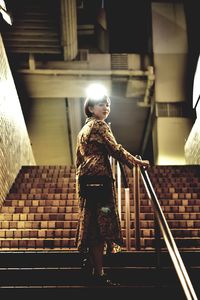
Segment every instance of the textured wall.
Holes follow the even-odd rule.
[[[196,108],[197,117],[195,122],[193,126],[189,136],[185,145],[185,152],[186,162],[189,164],[200,164],[200,102],[198,102],[198,104]]]
[[[188,164],[200,164],[200,55],[199,57],[194,78],[193,89],[193,106],[196,110],[196,115],[197,117],[189,136],[185,145],[185,154],[186,160]]]
[[[22,165],[34,165],[35,163],[29,138],[23,116],[17,93],[12,76],[7,59],[7,58],[1,36],[0,34],[0,204],[2,203],[12,184],[18,172]]]

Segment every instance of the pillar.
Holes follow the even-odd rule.
[[[191,128],[191,120],[189,119],[184,111],[184,105],[187,101],[186,92],[186,77],[187,55],[188,51],[187,44],[187,34],[186,23],[183,4],[179,3],[152,3],[152,23],[153,49],[155,72],[156,81],[155,82],[155,107],[156,115],[152,132],[154,153],[154,163],[160,165],[167,164],[176,165],[185,164],[184,145]]]
[[[78,50],[77,45],[77,19],[76,4],[76,0],[61,0],[61,35],[62,39],[61,44],[62,42],[63,50],[64,60],[69,61],[73,60],[77,55]]]

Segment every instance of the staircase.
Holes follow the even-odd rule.
[[[167,221],[177,245],[180,250],[184,251],[191,250],[195,251],[200,249],[200,241],[199,237],[200,229],[200,211],[199,207],[200,203],[200,170],[199,166],[154,166],[148,172],[153,186]],[[146,250],[146,248],[155,246],[153,223],[153,213],[152,208],[148,207],[149,211],[147,213],[147,205],[144,209],[144,213],[141,214],[141,219],[146,221],[146,234],[143,246]],[[141,195],[141,201],[147,201],[148,197],[143,187],[141,187],[142,192]],[[164,248],[164,243],[161,243]]]
[[[173,299],[185,299],[183,292],[162,239],[161,267],[157,269],[157,257],[154,250],[155,244],[154,231],[154,215],[142,181],[141,182],[141,219],[140,223],[141,229],[141,251],[135,251],[134,230],[133,177],[129,176],[131,214],[131,251],[127,252],[125,248],[118,254],[105,256],[105,269],[112,279],[121,282],[121,287],[94,287],[88,285],[81,271],[81,257],[74,245],[78,218],[78,201],[75,186],[75,168],[71,166],[24,166],[20,171],[0,211],[0,271],[1,277],[0,294],[25,296],[32,295],[44,297],[67,296],[94,296],[97,288],[100,296],[122,297],[128,291],[135,295],[139,295],[137,299],[146,299],[147,296],[156,299],[164,298],[163,294],[168,298],[173,296]],[[200,293],[198,280],[200,273],[200,244],[199,240],[200,220],[199,206],[200,202],[200,178],[198,166],[152,166],[148,172],[168,223],[178,246],[196,292]],[[122,195],[122,229],[125,242],[125,224],[124,189]]]
[[[60,38],[59,9],[59,4],[56,0],[51,1],[43,0],[44,1],[34,0],[36,1],[28,0],[22,0],[16,1],[8,0],[7,4],[12,15],[13,21],[13,25],[10,27],[6,27],[2,34],[4,42],[7,52],[11,54],[15,53],[28,54],[26,53],[39,54],[54,54],[61,55],[62,53]]]
[[[75,237],[78,217],[78,202],[75,189],[75,168],[67,167],[43,166],[45,167],[23,167],[19,173],[1,209],[0,218],[0,246],[2,250],[24,250],[22,249],[31,250],[33,249],[38,250],[57,249],[55,250],[74,248]]]
[[[167,253],[162,253],[162,269],[156,269],[156,254],[152,252],[151,253],[143,252],[131,252],[121,253],[105,257],[105,270],[111,279],[120,282],[122,286],[114,287],[106,287],[90,286],[82,274],[80,266],[81,262],[79,254],[74,251],[65,252],[61,251],[33,252],[16,252],[0,252],[0,274],[1,278],[0,295],[9,297],[13,296],[18,299],[24,299],[29,296],[38,297],[41,299],[52,299],[64,297],[85,297],[92,299],[98,295],[105,298],[110,297],[113,299],[122,299],[127,293],[135,299],[169,299],[173,297],[172,299],[183,300],[185,298]],[[196,288],[198,288],[199,269],[196,268],[196,264],[200,257],[198,253],[186,253],[183,257],[186,262],[190,265],[190,275]]]
[[[61,166],[24,166],[20,171],[8,195],[0,212],[0,246],[2,250],[7,250],[11,249],[16,250],[46,250],[50,249],[63,250],[77,250],[74,246],[78,216],[78,198],[76,194],[75,171],[75,167]],[[200,175],[198,166],[155,166],[150,168],[148,172],[166,218],[179,249],[184,250],[200,250]],[[141,250],[154,250],[155,244],[154,231],[154,213],[143,184],[141,180],[141,202],[140,216],[141,236]],[[129,177],[131,213],[131,250],[135,250],[134,229],[133,183],[133,178]],[[121,224],[124,238],[126,242],[125,231],[125,192],[122,188],[122,219]]]

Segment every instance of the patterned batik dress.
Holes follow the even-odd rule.
[[[87,252],[91,246],[97,245],[103,241],[107,245],[107,249],[113,253],[117,252],[123,244],[123,241],[120,222],[116,202],[116,194],[114,184],[112,190],[112,196],[107,200],[106,205],[102,205],[100,201],[94,201],[97,199],[92,199],[92,205],[87,205],[87,199],[80,198],[78,178],[82,175],[106,175],[113,179],[109,158],[110,155],[130,168],[132,168],[134,164],[134,157],[119,144],[116,141],[109,126],[105,121],[99,120],[94,117],[91,117],[86,120],[86,123],[78,134],[76,152],[76,168],[77,190],[79,198],[79,218],[76,241],[76,245],[81,252]]]

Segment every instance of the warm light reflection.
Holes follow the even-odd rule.
[[[200,55],[197,63],[196,70],[194,77],[193,90],[193,108],[195,107],[199,99],[200,95],[200,88],[199,84],[200,80]]]
[[[185,158],[183,157],[167,156],[159,156],[157,163],[157,165],[185,165],[186,163]]]

